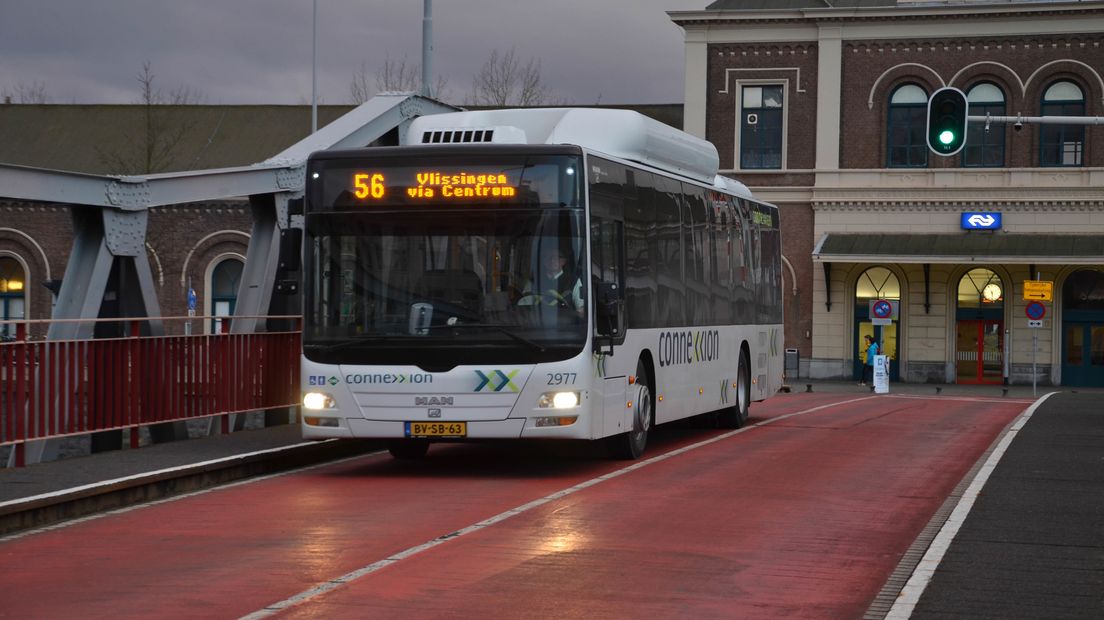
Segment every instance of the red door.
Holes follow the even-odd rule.
[[[957,383],[970,384],[1000,384],[1003,380],[1003,321],[991,320],[958,320],[957,325],[956,367]]]

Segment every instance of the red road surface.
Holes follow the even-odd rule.
[[[600,458],[585,450],[530,445],[436,445],[423,463],[401,464],[379,455],[219,490],[1,542],[0,617],[240,617],[277,604],[283,617],[462,618],[782,617],[860,618],[902,555],[944,499],[1005,426],[1027,406],[1023,401],[795,393],[752,406],[752,424],[839,401],[852,401],[747,430],[614,477],[440,543],[319,594],[311,589],[427,542],[628,465]],[[721,435],[720,431],[673,427],[657,432],[647,458]]]

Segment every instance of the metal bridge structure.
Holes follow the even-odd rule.
[[[456,111],[453,106],[411,93],[382,93],[295,144],[265,160],[249,166],[132,176],[105,176],[0,164],[0,197],[69,206],[74,227],[73,243],[44,341],[79,341],[93,339],[113,269],[119,279],[117,304],[124,319],[137,319],[126,329],[135,337],[158,337],[166,335],[146,248],[146,234],[150,208],[247,197],[252,215],[252,227],[235,305],[229,324],[229,336],[296,329],[301,306],[298,287],[302,220],[300,205],[305,184],[306,157],[318,150],[401,144],[410,123],[419,116]],[[7,368],[0,397],[0,431],[0,445],[17,445],[19,456],[32,462],[41,456],[42,438],[67,434],[66,425],[31,419],[38,410],[66,416],[55,404],[35,406],[29,398],[38,395],[49,401],[47,378],[26,369],[41,366],[48,357],[9,349]],[[83,432],[104,430],[83,425],[71,426]],[[136,360],[125,356],[119,361],[131,369]],[[118,420],[97,426],[119,429]],[[85,377],[86,370],[70,369],[73,376]],[[27,385],[17,388],[16,379],[23,377]],[[210,409],[199,408],[203,415],[214,415]]]

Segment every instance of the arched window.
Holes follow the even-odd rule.
[[[905,84],[894,90],[890,98],[887,119],[887,167],[927,167],[928,148],[926,142],[926,115],[928,95],[922,88],[914,84]]]
[[[1083,125],[1055,125],[1045,124],[1040,126],[1040,166],[1081,166],[1083,159],[1084,138],[1085,132]],[[1068,81],[1060,81],[1053,84],[1045,90],[1040,107],[1040,116],[1083,116],[1085,112],[1085,104],[1083,90],[1077,85]]]
[[[864,306],[870,299],[900,300],[900,285],[897,276],[887,268],[878,266],[869,268],[861,274],[856,285],[856,303]]]
[[[1005,153],[1005,125],[1001,123],[990,124],[987,128],[985,123],[968,123],[966,146],[963,150],[962,165],[966,167],[1000,167],[1004,165]],[[1004,116],[1006,112],[1005,96],[1001,89],[992,83],[982,82],[971,87],[968,92],[969,112],[970,116]]]
[[[1074,272],[1067,280],[1063,288],[1063,307],[1067,313],[1080,311],[1097,312],[1104,312],[1104,272],[1091,269],[1085,269]]]
[[[978,268],[970,271],[962,277],[959,283],[957,297],[957,308],[962,309],[999,309],[1003,308],[1005,293],[1002,281],[998,274],[986,268]]]
[[[11,257],[0,257],[0,320],[17,320],[25,318],[25,296],[26,276],[20,263]],[[14,338],[16,333],[16,324],[0,323],[0,338],[7,339]]]
[[[223,260],[216,265],[211,275],[211,292],[212,314],[217,317],[234,315],[236,303],[236,296],[244,264],[241,260],[234,258],[229,258]],[[222,319],[215,319],[212,323],[212,333],[221,333]]]

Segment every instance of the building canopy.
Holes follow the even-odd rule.
[[[812,252],[813,260],[821,262],[882,263],[911,263],[1068,264],[1099,264],[1104,256],[1104,235],[1036,234],[1023,235],[994,233],[976,234],[846,234],[830,233],[822,236]]]

